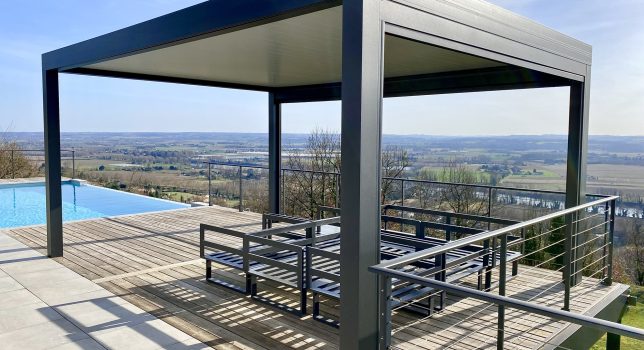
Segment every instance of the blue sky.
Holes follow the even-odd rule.
[[[200,2],[196,0],[109,0],[97,1],[75,0],[3,0],[0,12],[0,131],[42,131],[42,109],[40,59],[42,53],[105,33]],[[266,128],[266,96],[262,93],[67,75],[61,76],[61,126],[64,131],[195,131],[264,132]],[[497,4],[593,45],[593,65],[590,134],[644,135],[644,0],[493,0]],[[390,99],[385,100],[383,127],[385,133],[406,134],[464,135],[541,134],[547,133],[564,134],[567,129],[567,88],[530,90]],[[341,106],[337,102],[288,105],[284,107],[284,132],[307,132],[318,126],[339,131]]]

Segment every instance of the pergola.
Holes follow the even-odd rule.
[[[43,70],[44,118],[46,158],[48,254],[51,258],[63,255],[58,74],[68,73],[261,91],[268,93],[269,170],[269,201],[272,212],[280,212],[281,105],[285,103],[342,100],[341,173],[342,193],[342,288],[340,345],[347,349],[374,349],[378,341],[377,277],[367,269],[379,262],[381,105],[383,97],[423,95],[564,86],[570,87],[566,206],[570,207],[582,203],[585,192],[588,114],[591,50],[590,46],[496,6],[477,0],[239,0],[212,0],[126,28],[44,54],[42,60]]]

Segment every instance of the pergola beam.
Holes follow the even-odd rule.
[[[396,97],[430,95],[509,90],[569,86],[572,80],[520,67],[508,66],[429,74],[384,79],[383,97]],[[315,85],[273,89],[277,100],[283,103],[293,103],[341,100],[341,83]]]

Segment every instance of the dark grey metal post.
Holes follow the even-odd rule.
[[[243,188],[242,183],[243,185],[242,176],[242,166],[239,166],[238,174],[239,178],[239,211],[242,212],[243,210]]]
[[[569,208],[582,204],[585,198],[586,186],[586,173],[588,138],[589,100],[590,68],[588,68],[586,77],[584,82],[573,82],[570,87],[569,125],[568,138],[567,165],[566,188],[566,207]],[[572,243],[571,261],[575,261],[577,257],[582,255],[580,243],[583,243],[584,237],[579,236],[574,236]],[[571,283],[573,286],[581,281],[580,264],[573,263],[571,267],[572,279]],[[578,232],[576,224],[572,224],[571,231],[573,235]],[[578,216],[574,215],[571,223],[577,220]]]
[[[610,219],[608,235],[609,235],[608,244],[607,260],[608,266],[607,264],[606,278],[604,284],[608,285],[612,285],[613,267],[613,256],[614,234],[615,218],[616,200],[612,200],[610,203]]]
[[[11,154],[10,159],[11,157],[11,178],[14,179],[15,177],[15,171],[14,156],[14,152],[16,152],[12,149],[10,153]]]
[[[500,259],[499,272],[499,295],[505,296],[506,292],[506,285],[507,263],[507,233],[501,236],[500,242],[500,251],[499,255]],[[498,305],[497,345],[497,349],[502,350],[504,347],[504,335],[505,313],[505,305]]]
[[[76,178],[75,163],[75,151],[76,150],[72,149],[72,178],[74,179]]]
[[[488,209],[487,216],[489,219],[492,215],[492,187],[488,187]],[[488,219],[487,228],[489,231],[491,228],[491,223]]]
[[[281,104],[276,101],[274,93],[269,93],[268,97],[269,117],[268,129],[269,141],[269,182],[268,186],[269,190],[269,211],[273,213],[280,213],[280,204],[281,200],[280,195],[280,178],[282,174],[281,169],[281,155],[282,151],[281,138]]]
[[[55,70],[43,70],[43,91],[44,125],[45,165],[46,187],[47,242],[47,252],[49,257],[59,257],[63,256],[63,228],[62,205],[61,176],[60,124],[59,101],[59,91],[58,72]]]
[[[342,59],[342,95],[341,180],[342,232],[352,233],[341,236],[341,306],[340,349],[376,349],[379,343],[378,320],[378,282],[377,275],[368,271],[369,267],[379,262],[381,161],[381,114],[383,74],[383,29],[380,19],[380,0],[345,0],[343,4]]]
[[[212,206],[212,198],[211,181],[211,164],[212,163],[208,162],[208,202],[209,206]]]
[[[391,278],[387,276],[381,276],[379,279],[379,308],[380,312],[379,331],[379,350],[387,350],[391,343],[391,311]]]

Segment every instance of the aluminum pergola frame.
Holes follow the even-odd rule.
[[[44,54],[42,58],[47,199],[48,256],[53,257],[63,256],[63,244],[60,147],[59,72],[261,91],[269,93],[268,117],[269,145],[269,193],[270,209],[278,213],[280,205],[281,103],[342,100],[342,231],[342,284],[340,346],[347,349],[375,349],[378,343],[377,278],[366,269],[379,262],[380,170],[382,99],[386,97],[562,86],[570,86],[570,99],[566,206],[582,204],[585,192],[589,89],[591,51],[589,46],[516,15],[480,1],[402,0],[213,0],[77,44]],[[85,67],[94,63],[197,40],[332,8],[342,5],[342,82],[302,86],[276,87],[95,69]],[[383,79],[384,39],[388,34],[508,64],[509,66]]]

